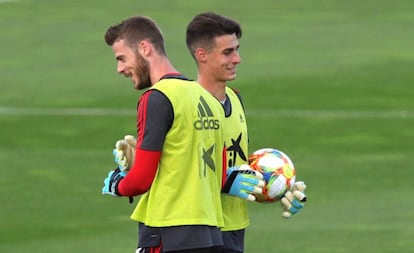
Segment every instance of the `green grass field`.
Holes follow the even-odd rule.
[[[414,197],[410,194],[413,190],[414,164],[414,32],[413,2],[406,0],[395,2],[385,0],[347,1],[296,0],[236,1],[225,0],[203,1],[131,1],[88,0],[84,1],[32,0],[6,1],[0,2],[0,165],[2,172],[0,179],[0,253],[134,252],[137,238],[136,224],[128,218],[134,207],[125,200],[100,195],[104,177],[113,166],[112,148],[116,139],[135,130],[135,106],[140,93],[133,91],[131,82],[116,74],[113,54],[102,38],[107,27],[129,16],[139,14],[153,17],[164,31],[169,56],[182,72],[194,78],[197,70],[185,46],[185,27],[192,17],[200,11],[212,10],[239,20],[243,28],[240,50],[243,62],[240,66],[238,80],[229,84],[241,91],[247,108],[250,137],[250,151],[264,147],[276,147],[289,154],[297,166],[298,178],[306,181],[309,201],[302,212],[290,220],[282,220],[279,204],[250,204],[251,223],[246,236],[246,253],[280,252],[331,253],[373,252],[378,253],[411,252],[414,247]]]

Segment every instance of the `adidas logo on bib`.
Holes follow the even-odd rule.
[[[200,130],[210,130],[208,129],[216,130],[220,128],[219,120],[215,119],[214,115],[209,106],[205,100],[201,95],[200,97],[200,101],[198,104],[198,112],[199,119],[194,122],[194,125],[195,129]]]

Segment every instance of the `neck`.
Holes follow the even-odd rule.
[[[150,63],[150,75],[151,83],[154,84],[158,82],[164,75],[171,73],[178,73],[177,69],[175,68],[167,57],[159,57],[155,59],[153,59]]]
[[[208,77],[200,75],[200,73],[199,73],[197,78],[197,82],[210,93],[217,99],[223,102],[226,98],[226,91],[225,93],[226,82],[222,81],[218,81]]]

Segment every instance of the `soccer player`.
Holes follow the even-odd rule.
[[[206,12],[195,16],[191,22],[187,25],[186,39],[187,45],[193,58],[195,59],[198,69],[197,82],[215,96],[222,103],[225,112],[224,131],[224,136],[227,149],[228,167],[238,166],[247,163],[248,155],[248,134],[245,114],[240,94],[235,90],[227,87],[227,82],[235,79],[237,74],[236,70],[237,65],[241,63],[241,58],[238,51],[240,45],[238,40],[242,34],[240,25],[235,21],[223,16],[210,12]],[[249,224],[249,220],[247,206],[247,202],[243,199],[222,194],[222,205],[225,225],[222,229],[222,233],[224,245],[221,252],[243,252],[244,248],[244,237],[245,229]]]
[[[198,70],[197,82],[201,85],[222,102],[225,111],[224,130],[224,134],[227,150],[227,162],[228,168],[233,168],[247,163],[248,157],[248,135],[245,112],[239,92],[227,86],[227,82],[235,79],[237,74],[236,68],[241,62],[241,58],[238,51],[240,46],[239,40],[242,35],[242,30],[238,22],[224,16],[211,12],[207,12],[196,15],[187,27],[186,38],[186,42],[192,56],[195,60],[197,64]],[[223,194],[221,198],[225,225],[222,229],[222,233],[224,245],[221,253],[239,253],[244,251],[244,239],[245,229],[249,224],[249,220],[247,203],[244,199],[228,195]]]
[[[223,245],[219,227],[223,225],[220,197],[222,182],[223,150],[222,123],[223,113],[215,98],[195,82],[190,81],[179,73],[166,56],[163,37],[160,30],[154,21],[145,17],[132,17],[106,30],[105,42],[112,47],[117,63],[117,72],[130,79],[137,90],[149,88],[139,99],[137,113],[137,139],[135,161],[127,174],[118,168],[110,172],[105,182],[103,193],[119,196],[134,196],[143,194],[131,218],[160,230],[164,252],[186,250],[193,252],[215,252],[216,248]],[[160,237],[152,239],[158,240],[158,248],[161,248]]]
[[[141,97],[138,103],[137,124],[137,136],[134,160],[128,173],[118,168],[110,172],[105,180],[103,193],[118,196],[131,196],[142,195],[136,208],[130,217],[139,222],[139,247],[136,252],[217,252],[222,243],[220,227],[224,226],[221,207],[220,194],[223,184],[231,195],[245,196],[254,191],[254,187],[246,191],[242,187],[245,172],[238,171],[231,180],[223,177],[225,162],[223,158],[225,154],[222,129],[223,111],[221,105],[211,94],[198,84],[189,80],[177,72],[166,56],[163,37],[155,22],[146,17],[132,17],[108,29],[105,35],[105,42],[112,47],[118,64],[117,71],[130,79],[136,89],[144,89],[150,87]],[[258,184],[258,180],[253,180],[252,185]],[[246,180],[251,182],[251,177],[246,176]]]

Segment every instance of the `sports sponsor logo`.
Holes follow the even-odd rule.
[[[203,168],[200,168],[200,176],[202,177],[206,177],[207,170],[208,168],[215,173],[216,169],[215,163],[213,159],[213,154],[215,147],[214,143],[210,148],[207,149],[207,150],[203,148],[202,161],[203,159],[204,164]]]
[[[240,116],[240,122],[243,123],[245,122],[244,118],[240,113],[239,118]]]
[[[247,162],[247,158],[241,144],[242,138],[243,140],[242,133],[240,133],[236,139],[232,138],[230,139],[230,143],[226,150],[227,152],[227,162],[229,167],[232,167],[237,165],[239,158],[244,162]]]
[[[199,119],[194,122],[194,128],[198,130],[207,130],[211,129],[213,130],[217,130],[221,127],[220,126],[219,120],[215,119],[212,111],[205,99],[201,96],[200,97],[200,101],[198,105],[197,111]]]

